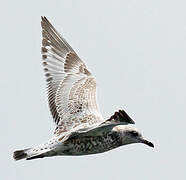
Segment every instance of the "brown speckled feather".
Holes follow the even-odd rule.
[[[95,79],[91,74],[86,67],[84,63],[77,55],[67,42],[66,42],[45,17],[42,17],[41,25],[42,27],[42,53],[43,63],[47,84],[48,96],[48,100],[51,113],[55,122],[57,126],[55,133],[58,134],[68,131],[80,125],[84,124],[86,127],[98,122],[102,122],[103,119],[98,109],[96,102],[96,83]]]

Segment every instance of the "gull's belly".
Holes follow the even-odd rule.
[[[84,137],[72,139],[69,141],[65,142],[65,146],[68,147],[63,153],[66,155],[84,155],[100,153],[111,150],[112,149],[120,146],[121,144],[120,138],[110,135],[105,135],[107,136],[85,137]]]

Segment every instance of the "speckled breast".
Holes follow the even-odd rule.
[[[100,153],[111,150],[112,149],[121,146],[121,139],[118,133],[116,132],[111,132],[102,136],[92,136],[94,137],[89,136],[67,140],[64,144],[67,148],[68,147],[63,153],[66,155],[84,155]]]

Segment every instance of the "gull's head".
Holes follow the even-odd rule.
[[[154,147],[153,143],[145,139],[142,135],[137,129],[132,126],[126,125],[121,125],[114,127],[113,130],[119,132],[121,134],[122,142],[123,145],[135,143],[142,143],[147,145],[151,147]]]

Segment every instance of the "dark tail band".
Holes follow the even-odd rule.
[[[24,150],[18,150],[13,153],[13,157],[15,160],[19,160],[23,159],[27,157],[27,155],[26,151],[27,149]]]

